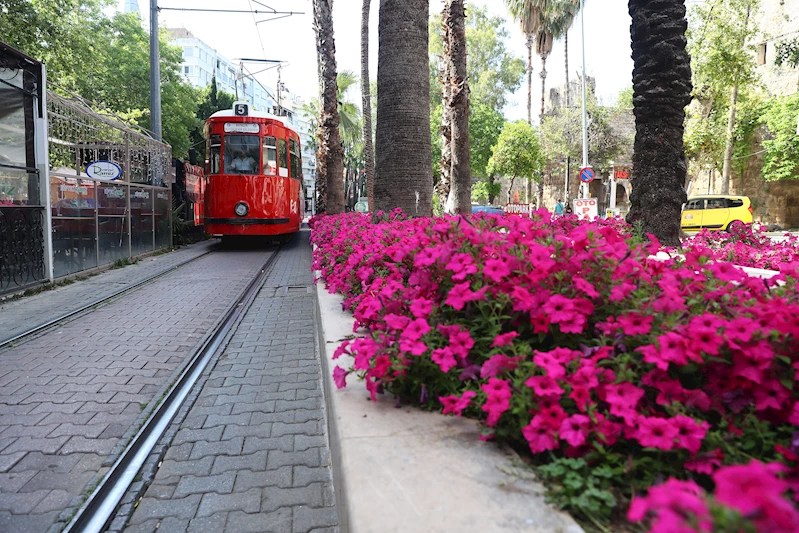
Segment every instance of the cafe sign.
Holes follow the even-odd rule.
[[[105,160],[100,160],[88,164],[86,168],[86,173],[90,178],[106,180],[117,180],[122,174],[122,170],[120,166],[113,162]]]

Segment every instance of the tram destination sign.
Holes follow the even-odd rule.
[[[251,123],[224,123],[224,133],[253,133],[257,134],[260,130],[259,124]]]

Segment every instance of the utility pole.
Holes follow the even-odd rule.
[[[588,143],[587,120],[587,110],[586,106],[587,92],[587,85],[585,61],[585,27],[584,16],[585,0],[581,0],[581,21],[582,43],[582,118],[583,154],[582,167],[588,167]],[[588,185],[581,182],[581,198],[588,198]]]
[[[153,133],[158,141],[162,141],[161,97],[160,76],[160,63],[158,17],[158,9],[157,0],[150,0],[150,129]]]
[[[280,64],[277,69],[278,71],[277,95],[278,116],[282,116],[282,90],[281,73],[282,67]]]

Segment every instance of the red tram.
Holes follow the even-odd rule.
[[[205,231],[211,235],[228,236],[274,236],[285,239],[300,229],[304,212],[300,142],[298,134],[286,124],[286,118],[251,110],[248,104],[236,102],[231,110],[216,111],[206,122],[205,131],[207,146],[207,183],[204,214]]]

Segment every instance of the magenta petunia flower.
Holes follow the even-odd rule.
[[[557,449],[558,445],[557,441],[554,436],[554,431],[550,426],[540,419],[540,415],[536,415],[527,426],[522,428],[523,435],[527,441],[531,452],[535,454],[550,450]]]
[[[334,369],[333,374],[334,381],[338,389],[345,388],[346,386],[346,377],[349,373],[342,368],[337,365]]]
[[[454,395],[438,397],[444,406],[443,414],[454,414],[459,417],[462,415],[462,411],[469,405],[471,401],[476,395],[476,391],[466,391],[459,397]]]
[[[488,383],[482,385],[481,388],[487,395],[487,399],[481,409],[489,414],[485,424],[492,429],[495,426],[502,414],[509,409],[512,394],[509,385],[507,381],[495,378],[490,378]]]
[[[559,433],[560,439],[565,441],[575,447],[583,445],[586,442],[590,426],[590,418],[585,415],[575,414],[564,420],[561,425]]]
[[[503,347],[511,344],[513,339],[519,336],[518,332],[512,331],[511,332],[500,334],[495,337],[491,347]]]
[[[542,397],[562,395],[564,391],[553,377],[549,376],[533,376],[526,380],[525,385],[533,389],[538,396]]]
[[[635,437],[642,446],[655,448],[666,451],[673,449],[678,434],[678,430],[674,425],[672,421],[663,418],[639,416],[638,421],[638,428],[636,432]]]
[[[710,426],[707,422],[703,421],[699,422],[687,416],[681,415],[676,415],[671,419],[672,425],[676,428],[677,432],[676,438],[677,440],[676,447],[689,450],[692,454],[696,454],[700,449],[703,440]]]
[[[622,329],[625,335],[631,336],[644,335],[648,334],[651,330],[653,320],[653,316],[649,315],[644,315],[637,312],[630,312],[617,318],[617,323]]]
[[[445,373],[457,365],[457,361],[453,355],[450,347],[443,348],[440,348],[433,350],[431,358],[441,369]]]

